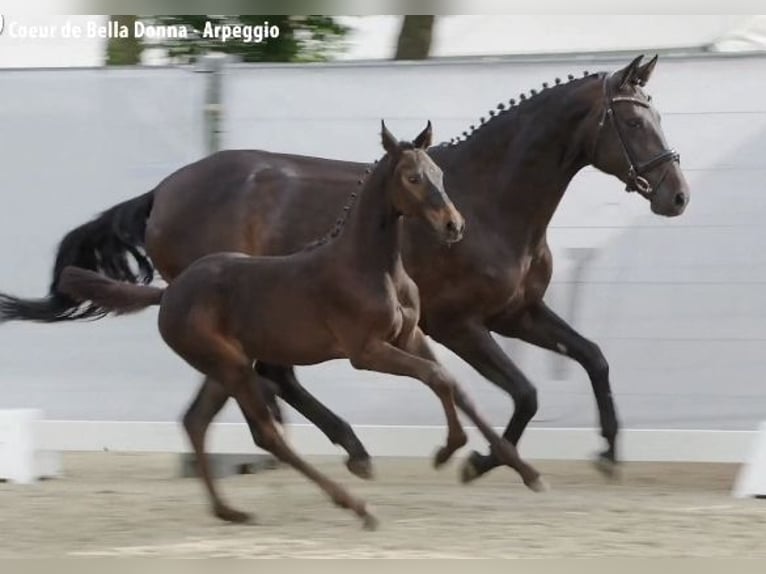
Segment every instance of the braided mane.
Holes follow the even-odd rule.
[[[584,71],[581,79],[569,74],[567,83],[562,83],[561,79],[557,77],[554,81],[554,85],[551,87],[547,81],[542,84],[542,90],[531,89],[528,96],[524,93],[520,93],[518,101],[512,97],[507,103],[501,102],[493,109],[489,110],[489,121],[484,116],[479,119],[478,125],[474,124],[470,125],[470,131],[463,131],[461,135],[441,143],[440,146],[452,147],[456,146],[466,141],[480,130],[490,124],[499,117],[503,117],[516,112],[519,107],[534,101],[543,92],[565,86],[573,82],[577,82],[599,75],[588,71]]]

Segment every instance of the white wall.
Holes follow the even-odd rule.
[[[557,261],[549,302],[567,316],[572,247],[599,248],[582,285],[575,326],[600,344],[610,362],[619,411],[628,426],[642,428],[752,429],[766,412],[764,299],[761,295],[766,269],[761,243],[766,206],[762,187],[766,146],[766,107],[761,96],[766,82],[764,58],[705,57],[662,60],[649,87],[661,112],[668,141],[679,150],[694,193],[686,215],[672,221],[652,216],[641,197],[625,195],[618,181],[589,169],[577,176],[552,224],[551,241]],[[0,74],[0,88],[7,103],[1,109],[0,163],[4,198],[17,194],[0,212],[0,290],[42,295],[47,282],[52,250],[65,231],[118,200],[140,194],[172,170],[202,154],[200,75],[176,70],[132,71],[65,71],[56,77],[34,73]],[[376,133],[380,117],[385,117],[396,134],[415,134],[430,117],[439,139],[453,137],[493,106],[555,77],[623,66],[628,60],[561,60],[551,61],[375,65],[241,66],[228,69],[224,78],[226,147],[256,147],[369,161],[379,156]],[[43,406],[52,418],[136,420],[174,420],[193,393],[198,378],[163,346],[154,330],[152,312],[137,317],[66,326],[8,325],[0,327],[0,406]],[[339,362],[302,370],[302,379],[340,413],[359,424],[439,424],[443,420],[437,402],[416,382],[355,372]],[[541,410],[535,424],[546,426],[593,426],[596,414],[585,374],[529,347],[503,342],[540,389]],[[511,402],[454,357],[444,354],[450,368],[458,374],[496,424],[504,425]],[[239,420],[231,408],[223,420]]]

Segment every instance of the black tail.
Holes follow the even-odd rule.
[[[154,196],[153,191],[119,204],[105,211],[94,219],[72,230],[63,238],[58,247],[49,293],[46,297],[38,299],[23,299],[0,293],[0,322],[12,320],[27,320],[47,323],[91,318],[95,319],[106,315],[108,311],[94,304],[81,304],[58,290],[58,283],[62,270],[67,266],[74,266],[102,273],[112,279],[134,283],[150,283],[154,275],[154,267],[143,251],[147,219],[152,208]],[[131,268],[129,256],[133,258],[135,270]]]

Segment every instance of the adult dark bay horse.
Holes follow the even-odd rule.
[[[354,205],[346,204],[346,214],[333,237],[290,255],[250,257],[237,253],[218,253],[201,258],[184,270],[166,289],[115,281],[95,272],[68,265],[61,274],[60,290],[77,300],[95,302],[100,308],[118,313],[137,311],[151,305],[160,305],[159,328],[164,341],[189,364],[221,384],[228,395],[234,397],[253,428],[254,441],[316,482],[337,505],[351,510],[363,519],[366,528],[376,525],[365,504],[298,456],[288,445],[275,426],[263,392],[268,385],[252,368],[254,359],[283,364],[315,364],[331,359],[348,358],[356,368],[418,378],[436,393],[443,405],[448,425],[447,444],[436,453],[435,466],[442,466],[468,440],[456,413],[456,403],[482,431],[500,458],[518,470],[530,488],[540,489],[540,474],[518,457],[515,447],[501,438],[478,413],[451,376],[438,364],[419,325],[419,297],[416,285],[406,273],[401,257],[402,219],[417,218],[433,231],[438,243],[448,246],[462,239],[465,222],[443,190],[443,174],[425,151],[431,144],[431,124],[411,143],[398,143],[383,124],[381,141],[387,153],[367,179]],[[216,515],[227,520],[241,522],[248,516],[226,506],[215,491],[201,443],[193,442],[197,458]]]
[[[576,360],[588,371],[607,448],[599,456],[599,468],[608,473],[617,461],[618,423],[610,386],[608,362],[597,345],[580,335],[542,301],[552,273],[552,258],[545,238],[549,223],[573,176],[589,165],[616,177],[647,200],[654,214],[680,216],[689,202],[689,189],[678,163],[678,154],[666,145],[658,114],[644,90],[658,59],[642,64],[641,56],[614,73],[585,74],[582,78],[559,82],[502,105],[461,140],[429,150],[444,173],[446,190],[466,220],[466,235],[460,243],[448,248],[437,242],[423,224],[411,221],[404,227],[403,256],[406,269],[419,287],[422,301],[421,326],[427,334],[456,353],[514,399],[514,412],[503,435],[515,445],[537,410],[536,389],[494,340],[490,332],[517,338]],[[49,296],[32,301],[5,296],[0,300],[0,317],[53,322],[102,315],[98,306],[81,307],[57,289],[60,272],[68,264],[95,270],[119,280],[149,281],[155,268],[169,282],[199,257],[219,251],[241,251],[251,254],[283,254],[295,251],[323,234],[368,165],[307,157],[244,150],[220,152],[176,171],[150,192],[116,206],[68,234],[59,245]],[[368,455],[348,424],[319,403],[298,383],[289,367],[258,363],[255,368],[278,384],[281,396],[350,453],[349,469],[368,475]],[[228,397],[222,388],[208,379],[184,419],[186,426],[202,434]],[[463,481],[472,479],[499,465],[495,455],[472,452],[462,469]],[[138,274],[130,268],[129,255],[138,261]]]

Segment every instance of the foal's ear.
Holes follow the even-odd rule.
[[[399,147],[398,141],[396,139],[387,128],[385,124],[384,120],[381,120],[381,129],[382,145],[386,152],[393,155],[398,151]]]
[[[640,55],[633,60],[627,67],[617,72],[618,82],[618,91],[629,85],[638,82],[637,74],[643,55]]]
[[[655,55],[649,62],[643,65],[639,66],[638,70],[636,71],[635,78],[637,82],[640,86],[644,86],[648,81],[657,63],[658,59],[658,55]]]
[[[426,127],[412,142],[415,147],[421,149],[425,150],[432,146],[432,125],[429,119]]]

